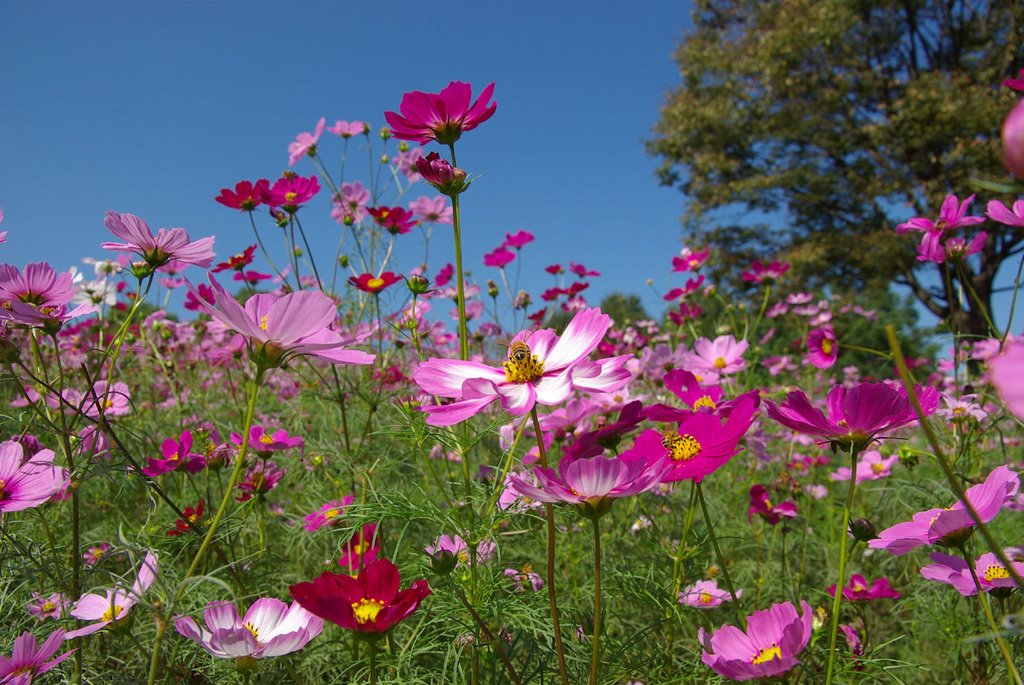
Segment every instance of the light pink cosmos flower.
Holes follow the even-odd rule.
[[[730,374],[739,372],[745,368],[745,361],[742,356],[748,347],[748,341],[738,341],[731,335],[718,336],[714,341],[704,338],[698,338],[694,343],[694,351],[685,354],[686,368],[699,377],[702,371],[718,374]]]
[[[977,394],[965,394],[958,398],[948,393],[942,393],[942,400],[945,406],[937,410],[937,413],[951,422],[958,422],[970,419],[984,421],[988,416],[987,412],[976,402]]]
[[[1005,225],[1020,227],[1024,227],[1024,199],[1017,199],[1012,206],[1012,210],[1003,203],[994,199],[987,204],[986,213],[989,218]]]
[[[75,604],[70,615],[80,620],[94,622],[79,629],[66,633],[66,640],[94,633],[116,621],[124,619],[129,611],[153,583],[158,572],[158,560],[155,552],[149,551],[145,558],[130,589],[126,589],[120,586],[107,590],[104,595],[90,593],[82,596]]]
[[[920,569],[921,575],[927,579],[951,585],[963,596],[975,596],[978,591],[968,565],[964,559],[935,551],[930,557],[934,563]],[[998,588],[1015,588],[1016,584],[1008,570],[994,553],[988,552],[977,558],[974,563],[974,570],[982,590],[987,593]],[[1011,565],[1018,575],[1024,575],[1024,563],[1011,561]]]
[[[596,308],[583,309],[574,316],[560,338],[552,329],[519,332],[513,339],[503,368],[492,367],[478,362],[433,358],[419,365],[412,377],[424,392],[438,397],[455,399],[452,404],[420,407],[428,415],[427,424],[438,426],[453,425],[478,413],[495,401],[500,401],[502,408],[514,416],[521,416],[530,412],[536,404],[557,405],[567,400],[576,389],[598,393],[615,391],[623,387],[632,377],[624,367],[629,355],[591,361],[586,358],[597,346],[611,324],[611,318]]]
[[[473,129],[490,118],[495,113],[497,104],[489,102],[493,94],[495,83],[489,84],[474,102],[470,104],[472,88],[470,84],[452,80],[439,94],[413,91],[404,94],[400,106],[401,114],[387,110],[384,115],[392,130],[394,137],[400,140],[412,140],[424,144],[434,140],[443,145],[451,145],[459,139],[462,133]]]
[[[705,610],[715,608],[732,599],[730,593],[726,590],[718,587],[717,582],[713,580],[699,580],[680,591],[678,595],[678,602],[684,605]],[[742,588],[736,591],[737,598],[742,597]]]
[[[22,272],[10,264],[0,264],[0,319],[35,327],[40,326],[51,332],[58,330],[68,320],[93,313],[98,308],[89,304],[83,304],[71,310],[67,309],[78,293],[78,288],[74,281],[73,271],[57,273],[48,263],[29,263]]]
[[[437,196],[432,198],[427,196],[422,196],[409,203],[409,208],[420,221],[425,222],[443,224],[451,224],[453,219],[453,211],[447,200],[444,196]]]
[[[321,634],[324,624],[322,619],[310,613],[296,602],[289,605],[280,600],[272,598],[259,598],[252,604],[243,617],[234,604],[228,601],[214,601],[209,603],[204,611],[205,627],[198,624],[193,618],[188,616],[176,618],[174,625],[177,632],[188,639],[198,643],[209,653],[220,658],[251,658],[258,659],[280,656],[300,650],[311,640]]]
[[[201,310],[246,338],[250,357],[269,368],[280,366],[295,356],[308,355],[336,364],[372,364],[376,356],[361,351],[345,349],[346,345],[358,342],[368,337],[372,330],[353,338],[345,338],[332,328],[337,315],[337,307],[334,301],[322,292],[310,290],[289,293],[281,296],[270,294],[257,294],[250,297],[243,306],[210,275],[209,279],[214,298],[213,304],[203,299],[190,283],[189,288],[197,298]]]
[[[304,520],[304,529],[309,532],[313,532],[323,527],[335,524],[341,521],[341,516],[348,507],[353,503],[354,499],[352,495],[347,495],[341,499],[325,502],[318,510],[307,515]]]
[[[19,511],[40,506],[60,491],[68,480],[62,468],[53,465],[54,451],[45,449],[40,451],[25,460],[23,446],[17,441],[0,442],[0,515],[6,512]]]
[[[831,325],[826,325],[809,331],[807,338],[807,362],[818,368],[829,368],[835,364],[838,353],[838,347],[836,335]]]
[[[243,493],[235,499],[240,502],[246,502],[254,496],[262,495],[275,489],[286,473],[287,469],[279,468],[274,461],[261,461],[247,471],[244,478],[235,486]]]
[[[48,618],[59,619],[63,618],[64,612],[68,609],[70,602],[63,594],[58,592],[45,596],[33,591],[32,594],[32,601],[27,604],[26,608],[29,613],[35,616],[38,620],[43,621]]]
[[[1001,127],[1001,139],[1003,146],[1003,158],[1004,166],[1018,179],[1024,178],[1024,99],[1021,99],[1006,117]]]
[[[337,222],[345,224],[361,222],[368,214],[367,208],[370,198],[370,192],[358,181],[350,183],[346,182],[342,184],[340,197],[335,196],[332,203],[331,217]]]
[[[161,271],[175,272],[180,270],[181,265],[210,266],[215,256],[213,249],[215,238],[210,236],[192,242],[185,228],[159,229],[155,237],[145,221],[135,215],[108,211],[103,222],[110,232],[125,242],[105,242],[100,244],[103,249],[121,252],[132,252],[141,256],[151,268]]]
[[[344,120],[337,120],[335,124],[327,128],[328,132],[339,136],[346,139],[358,135],[368,133],[370,128],[367,123],[360,121],[353,121],[349,122]]]
[[[958,500],[950,508],[936,508],[914,514],[911,521],[899,523],[880,532],[878,538],[868,541],[869,547],[887,550],[895,555],[902,555],[920,546],[933,544],[944,545],[956,544],[964,541],[973,533],[975,522],[962,502]],[[1018,475],[1006,466],[1002,465],[995,468],[988,476],[984,482],[966,489],[965,495],[982,521],[986,523],[994,519],[1003,506],[1012,502],[1020,487]]]
[[[899,460],[899,455],[893,455],[885,458],[878,450],[867,450],[861,454],[857,464],[856,479],[857,484],[867,481],[885,478],[892,474],[892,469]],[[851,472],[848,467],[840,467],[829,476],[832,481],[849,481]]]
[[[52,669],[74,653],[74,649],[68,651],[56,658],[52,658],[67,637],[62,629],[57,629],[40,645],[30,632],[23,632],[14,642],[11,657],[0,656],[0,683],[7,685],[31,685],[34,678]]]
[[[322,134],[325,124],[325,118],[321,117],[318,121],[312,134],[308,132],[299,133],[294,141],[288,145],[289,157],[289,166],[293,166],[298,160],[307,155],[313,156],[316,151],[316,146]]]
[[[430,545],[424,548],[425,552],[432,557],[436,557],[440,553],[445,552],[450,554],[458,560],[458,564],[465,565],[470,562],[470,550],[468,544],[458,535],[451,536],[441,535]],[[476,551],[476,564],[486,564],[493,560],[496,549],[495,542],[488,540],[478,543]]]
[[[959,198],[953,194],[949,194],[945,199],[940,209],[939,215],[935,220],[925,217],[916,217],[896,226],[897,235],[902,235],[910,231],[931,232],[942,233],[966,226],[976,225],[985,222],[984,217],[974,216],[966,216],[969,207],[975,198],[973,194],[960,203]]]
[[[1013,341],[1007,343],[1000,355],[991,358],[988,364],[991,382],[1008,409],[1019,418],[1024,418],[1024,341]]]
[[[801,601],[802,616],[798,616],[796,608],[788,602],[772,605],[769,609],[754,612],[748,619],[746,633],[731,625],[722,626],[709,637],[703,628],[699,628],[697,637],[704,649],[700,659],[716,673],[732,680],[748,680],[775,676],[787,672],[799,664],[797,657],[808,644],[812,633],[813,612],[805,601]]]

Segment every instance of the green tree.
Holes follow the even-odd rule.
[[[600,304],[600,310],[612,317],[617,327],[624,327],[635,323],[639,321],[651,318],[642,305],[640,297],[634,294],[625,294],[617,292],[613,292],[603,298]]]
[[[908,287],[929,311],[964,333],[984,334],[998,266],[1021,250],[1019,232],[988,222],[989,239],[976,264],[934,273],[935,265],[916,262],[913,238],[897,238],[894,226],[914,216],[934,216],[948,192],[966,196],[980,179],[1007,179],[999,160],[998,129],[1016,96],[999,84],[1024,64],[1024,4],[1017,0],[968,2],[964,0],[696,0],[693,31],[684,38],[675,55],[683,83],[669,95],[648,150],[663,159],[658,173],[663,184],[677,185],[690,202],[682,223],[695,237],[716,247],[718,282],[726,282],[754,258],[777,257],[793,264],[792,275],[808,285],[848,292],[895,283]],[[962,312],[955,304],[958,283],[969,284],[977,295]]]

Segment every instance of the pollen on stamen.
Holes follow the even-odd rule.
[[[709,395],[705,395],[696,400],[693,404],[693,409],[698,410],[704,408],[714,410],[716,407],[716,405]]]
[[[675,461],[685,461],[694,457],[700,453],[702,446],[693,436],[688,434],[680,435],[672,431],[667,430],[662,433],[662,445],[669,450],[669,456]]]
[[[991,582],[995,580],[1010,578],[1010,576],[1006,568],[1000,565],[993,564],[987,567],[984,572],[984,576],[985,580]]]
[[[781,659],[781,650],[777,643],[773,643],[771,647],[760,649],[755,657],[751,661],[751,665],[758,665],[766,663],[776,659]]]

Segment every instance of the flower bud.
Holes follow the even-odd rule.
[[[349,257],[346,255],[340,255],[338,258],[338,263],[340,267],[344,268],[349,265]]]
[[[407,286],[412,293],[416,295],[423,295],[430,291],[430,281],[426,278],[420,275],[414,275],[407,278]]]
[[[487,280],[487,290],[488,296],[492,298],[496,298],[499,294],[499,290],[497,284],[492,280]]]
[[[388,140],[392,135],[391,130],[387,127],[381,127],[379,134],[382,140]]]
[[[466,181],[466,172],[461,169],[452,166],[435,152],[416,160],[416,168],[423,178],[443,194],[453,198],[468,189],[470,183]]]
[[[866,543],[878,537],[876,529],[872,522],[865,518],[861,518],[850,521],[849,531],[857,541]]]
[[[400,141],[398,148],[399,152],[403,153],[408,152],[410,148],[407,142],[405,141]]]
[[[439,550],[430,556],[431,560],[430,565],[433,572],[438,575],[443,576],[449,575],[455,568],[459,560],[457,556],[450,551],[446,550]]]

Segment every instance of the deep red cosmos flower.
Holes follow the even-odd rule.
[[[219,195],[214,199],[219,203],[230,208],[238,209],[244,211],[252,211],[263,202],[263,196],[269,189],[269,180],[260,178],[254,185],[251,181],[244,180],[237,183],[233,192],[227,188],[222,188]]]
[[[401,280],[401,277],[389,271],[386,271],[377,276],[367,273],[362,274],[357,277],[355,276],[349,278],[349,283],[362,291],[375,294]]]
[[[345,628],[364,633],[384,633],[414,612],[423,600],[431,593],[426,580],[416,580],[410,588],[400,591],[401,580],[397,567],[387,559],[378,559],[362,569],[356,578],[343,574],[325,572],[313,581],[290,586],[291,596],[304,608],[311,613]]]
[[[247,266],[252,263],[254,257],[254,253],[257,246],[254,244],[247,247],[244,252],[238,253],[230,257],[227,261],[218,263],[211,269],[211,273],[217,273],[228,270],[242,271]]]
[[[412,212],[401,207],[393,207],[382,206],[368,209],[368,211],[382,228],[393,234],[405,234],[411,231],[418,222]]]

